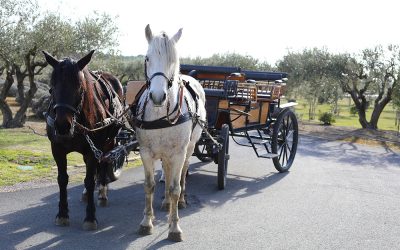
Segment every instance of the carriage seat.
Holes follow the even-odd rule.
[[[205,95],[208,96],[213,97],[226,98],[226,92],[222,89],[213,89],[205,88],[204,91],[205,91]]]

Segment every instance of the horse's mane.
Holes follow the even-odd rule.
[[[105,108],[100,101],[97,96],[97,95],[94,94],[96,90],[94,89],[96,84],[98,84],[91,74],[90,74],[89,70],[85,67],[82,71],[84,75],[85,84],[85,100],[82,107],[87,121],[88,122],[90,127],[95,127],[96,122],[98,122],[100,118],[102,120],[106,118],[106,113]],[[100,91],[101,91],[101,87],[96,88]]]
[[[163,31],[159,34],[161,35],[154,36],[154,37],[152,41],[152,46],[148,47],[152,49],[151,53],[159,53],[160,56],[162,61],[166,63],[166,65],[170,65],[175,64],[174,72],[174,76],[179,74],[179,56],[177,51],[175,47],[175,42],[169,38],[167,34]],[[171,69],[166,69],[169,70]]]

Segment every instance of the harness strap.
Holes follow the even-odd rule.
[[[179,116],[178,120],[173,124],[168,121],[165,117],[161,119],[159,119],[152,121],[148,121],[136,120],[136,127],[137,127],[141,129],[159,129],[166,128],[181,124],[190,120],[192,117],[190,113],[186,113],[184,114]]]

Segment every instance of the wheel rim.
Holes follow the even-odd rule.
[[[295,137],[296,132],[294,122],[290,115],[286,115],[288,116],[283,117],[282,123],[280,124],[278,132],[278,148],[277,150],[279,162],[282,167],[283,168],[287,168],[285,167],[290,166],[293,160]]]
[[[212,158],[210,156],[209,150],[208,147],[209,147],[203,139],[200,139],[196,145],[195,148],[195,152],[194,152],[196,157],[200,160],[204,162],[208,162],[212,161]]]
[[[218,186],[221,190],[225,188],[226,182],[227,170],[227,166],[229,158],[229,129],[227,125],[222,127],[221,132],[221,136],[220,141],[222,144],[223,148],[219,151],[218,156]]]

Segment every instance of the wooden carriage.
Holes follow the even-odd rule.
[[[195,149],[195,154],[201,161],[209,161],[214,160],[218,165],[218,186],[221,190],[225,187],[227,170],[227,164],[229,157],[228,147],[229,142],[228,133],[233,137],[244,137],[246,142],[239,145],[252,147],[258,157],[272,159],[276,169],[281,172],[285,172],[291,167],[297,150],[298,134],[298,126],[296,117],[290,108],[298,104],[293,102],[281,105],[281,101],[286,89],[287,74],[282,72],[272,72],[246,71],[239,68],[231,67],[201,66],[191,65],[181,65],[181,72],[192,76],[201,82],[206,94],[206,105],[208,125],[207,133],[203,134]],[[222,142],[222,148],[216,148],[214,143],[209,138],[210,133],[217,140]]]

